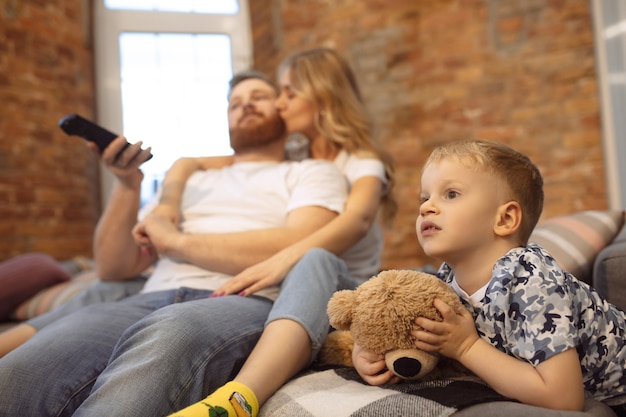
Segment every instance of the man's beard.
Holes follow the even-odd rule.
[[[257,148],[276,141],[284,137],[285,131],[285,126],[283,120],[277,116],[270,118],[265,117],[256,113],[258,120],[255,124],[247,122],[245,126],[239,126],[239,122],[236,127],[230,129],[230,143],[232,148],[236,153]]]

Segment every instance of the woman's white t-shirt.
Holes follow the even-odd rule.
[[[359,241],[340,256],[345,261],[352,276],[356,279],[362,282],[377,274],[380,268],[381,258],[384,245],[384,238],[380,224],[376,221],[374,221],[367,234]],[[350,189],[352,185],[359,179],[366,176],[373,176],[379,179],[383,184],[385,190],[388,183],[383,163],[379,159],[373,158],[361,158],[342,150],[335,159],[334,163],[344,175],[348,181]]]

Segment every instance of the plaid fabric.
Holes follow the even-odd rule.
[[[374,387],[363,383],[354,368],[339,368],[314,372],[310,371],[289,382],[270,398],[261,409],[258,417],[389,417],[393,416],[446,417],[465,407],[484,402],[510,400],[498,394],[475,377],[468,376],[451,378],[444,378],[415,382],[409,382],[381,387]]]

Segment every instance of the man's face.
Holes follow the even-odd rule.
[[[275,106],[276,94],[274,89],[264,81],[259,79],[247,79],[236,85],[232,90],[229,98],[228,117],[231,146],[235,152],[264,145],[283,138],[285,131],[284,123],[279,117]]]

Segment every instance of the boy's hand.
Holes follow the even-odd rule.
[[[353,365],[363,380],[368,384],[376,386],[388,383],[396,383],[400,381],[400,378],[396,376],[389,370],[386,367],[384,355],[367,351],[363,349],[355,343],[353,347],[352,356]]]
[[[461,314],[457,314],[450,306],[440,299],[435,299],[433,304],[443,317],[443,321],[439,322],[420,317],[415,320],[415,324],[423,329],[415,329],[410,332],[416,339],[415,346],[419,349],[429,352],[437,352],[445,356],[453,359],[460,360],[463,355],[479,338],[475,325],[473,317],[469,311],[463,309]]]

